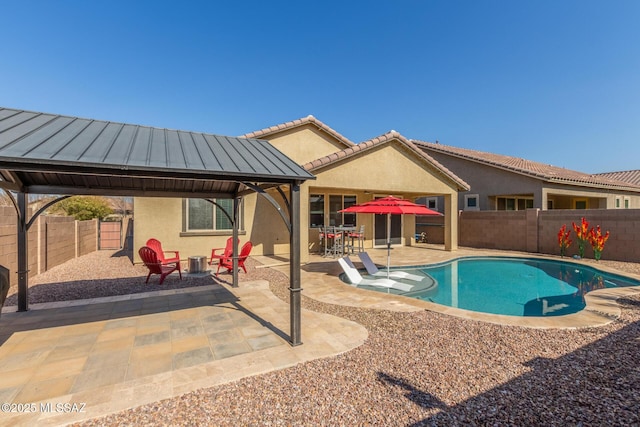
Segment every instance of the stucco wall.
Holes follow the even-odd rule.
[[[552,184],[517,173],[511,172],[494,167],[444,154],[430,150],[426,150],[431,156],[469,184],[472,188],[467,192],[460,192],[459,197],[459,208],[464,209],[465,194],[478,194],[480,210],[495,210],[496,206],[493,196],[534,196],[534,208],[547,209],[546,205],[543,201],[545,196],[554,203],[554,209],[573,209],[575,199],[587,199],[588,209],[614,209],[616,197],[620,197],[623,202],[625,197],[629,198],[631,208],[640,208],[640,196],[636,193],[617,190],[605,190],[583,186],[573,186],[565,184]]]
[[[458,203],[461,210],[464,206],[464,194],[478,194],[480,210],[495,210],[494,202],[488,197],[494,195],[534,195],[534,207],[541,207],[542,201],[542,187],[540,181],[524,176],[466,160],[444,155],[438,152],[428,151],[431,156],[469,184],[471,188],[468,192],[459,192]]]
[[[317,252],[318,232],[314,229],[309,229],[309,194],[356,194],[358,204],[370,200],[377,196],[394,195],[411,199],[427,195],[444,195],[457,196],[457,189],[437,171],[399,141],[392,141],[313,172],[317,179],[301,184],[300,199],[301,262],[307,262],[308,251]],[[155,237],[161,241],[165,250],[179,250],[182,260],[194,255],[210,255],[212,247],[223,247],[231,232],[183,233],[183,222],[182,199],[154,198],[134,198],[135,214],[134,255],[136,262],[140,261],[137,255],[138,249],[145,244],[148,238]],[[250,239],[255,244],[251,255],[288,255],[290,251],[289,233],[282,219],[274,207],[264,198],[255,194],[244,197],[244,234],[240,235],[241,244]],[[337,151],[344,147],[337,145],[334,139],[312,127],[306,127],[271,137],[269,142],[301,164]],[[403,244],[411,245],[415,232],[415,218],[407,215],[403,220],[401,233]],[[358,226],[364,223],[367,236],[366,243],[371,248],[374,226],[373,215],[357,215]],[[277,191],[270,190],[269,194],[279,203],[288,218],[284,203]],[[457,228],[457,211],[453,209],[455,215],[453,225]],[[451,238],[457,245],[457,234],[451,233]],[[285,192],[288,198],[288,188],[284,187]]]
[[[161,242],[164,250],[169,251],[178,251],[182,260],[188,260],[188,256],[196,256],[205,255],[209,257],[213,248],[224,247],[227,239],[231,236],[231,231],[209,232],[183,232],[183,198],[147,198],[135,197],[134,202],[134,212],[135,230],[133,236],[133,242],[134,262],[141,262],[138,253],[139,248],[145,245],[148,238],[156,238]],[[254,207],[250,202],[253,197],[245,197],[245,212],[251,211]],[[240,235],[241,244],[247,240],[244,230]],[[246,221],[245,226],[250,222]]]
[[[321,131],[316,127],[310,124],[303,127],[288,130],[265,138],[276,148],[298,163],[303,164],[344,149],[346,146],[342,143],[337,141],[324,132]]]
[[[337,163],[313,172],[317,179],[309,184],[315,187],[338,188],[349,188],[382,195],[397,194],[439,195],[457,193],[450,184],[441,180],[438,174],[431,172],[425,162],[419,160],[415,154],[411,153],[398,143],[390,143]]]

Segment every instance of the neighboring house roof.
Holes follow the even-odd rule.
[[[444,145],[439,143],[434,143],[416,140],[411,141],[424,150],[429,150],[506,170],[539,179],[548,182],[576,185],[582,186],[640,192],[640,185],[637,185],[595,174],[588,174],[542,163],[515,157],[468,149]]]
[[[631,170],[627,171],[623,171],[600,173],[594,175],[610,179],[627,182],[636,185],[640,185],[640,170]]]
[[[85,192],[96,194],[98,189],[119,191],[124,194],[159,192],[171,193],[179,192],[234,193],[243,182],[264,182],[275,183],[314,179],[312,175],[266,141],[252,138],[240,138],[127,124],[6,108],[0,108],[0,187],[17,189],[22,185],[30,188],[31,193],[43,192],[68,194],[66,190],[73,190],[82,187]]]
[[[398,141],[424,161],[429,164],[445,178],[456,184],[459,190],[469,190],[469,185],[463,180],[434,159],[396,131],[390,131],[380,136],[354,145],[345,149],[320,158],[307,163],[303,166],[307,171],[312,172],[324,167],[380,146],[394,140]]]
[[[333,129],[311,115],[307,116],[307,117],[291,121],[260,130],[248,133],[240,136],[244,138],[263,138],[270,135],[303,126],[310,124],[315,126],[320,130],[326,133],[348,147],[355,145],[354,143]]]

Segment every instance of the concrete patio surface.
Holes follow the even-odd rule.
[[[100,416],[258,374],[280,369],[306,361],[340,354],[362,345],[368,334],[364,327],[345,319],[302,309],[302,346],[289,346],[289,306],[272,293],[266,281],[241,282],[239,288],[218,285],[159,291],[115,297],[30,305],[29,312],[15,313],[15,307],[4,307],[0,319],[0,402],[5,404],[0,415],[0,425],[59,425]],[[475,313],[400,296],[354,288],[338,279],[340,268],[336,260],[313,255],[309,263],[302,266],[303,297],[331,304],[406,312],[426,309],[459,317],[496,323],[541,328],[575,328],[609,323],[621,311],[614,300],[621,296],[639,292],[638,288],[603,289],[587,295],[587,308],[580,313],[552,318],[523,318]],[[463,256],[506,255],[505,252],[463,249],[450,253],[432,245],[396,248],[392,250],[392,265],[418,265],[444,261]],[[267,267],[289,273],[286,257],[253,257]],[[368,251],[374,261],[382,266],[386,263],[386,249],[373,249]],[[533,256],[529,254],[507,253],[514,256]]]

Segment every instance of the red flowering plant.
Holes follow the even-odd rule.
[[[572,225],[576,235],[578,242],[578,250],[580,258],[584,258],[584,254],[585,244],[589,239],[588,233],[589,229],[589,224],[584,217],[581,218],[581,222],[580,226],[576,225],[573,221]]]
[[[572,241],[569,236],[570,236],[570,231],[567,231],[567,228],[565,223],[560,229],[558,233],[558,243],[560,247],[560,251],[561,257],[564,257],[566,250],[572,243]]]
[[[595,229],[593,227],[589,232],[588,238],[593,250],[596,261],[600,260],[602,251],[603,251],[605,243],[608,239],[611,233],[608,231],[603,235],[601,231],[600,225],[597,225]]]

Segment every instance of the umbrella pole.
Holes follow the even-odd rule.
[[[390,239],[391,223],[391,214],[387,214],[387,247],[388,251],[387,256],[387,279],[389,279],[390,275],[390,253],[391,243]]]

